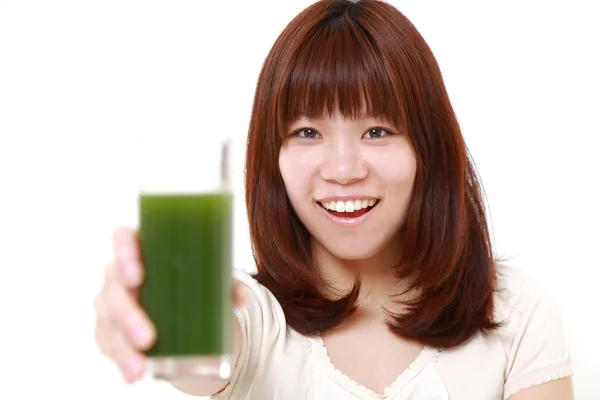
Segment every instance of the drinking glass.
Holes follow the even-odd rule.
[[[139,239],[145,275],[140,291],[140,303],[157,329],[157,339],[154,346],[147,351],[149,377],[170,381],[213,379],[229,379],[232,369],[233,315],[231,295],[232,271],[232,193],[229,183],[229,156],[231,141],[211,141],[177,146],[165,141],[155,141],[145,151],[145,157],[140,165],[139,212]]]

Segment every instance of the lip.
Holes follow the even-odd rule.
[[[318,199],[316,201],[321,203],[335,201],[359,200],[379,200],[380,198],[372,196],[356,195],[349,194],[347,195],[339,195],[326,197]]]
[[[365,214],[359,217],[355,218],[346,218],[338,217],[330,213],[323,207],[319,204],[316,205],[321,211],[324,215],[337,225],[346,228],[351,228],[356,227],[363,223],[372,213],[379,205],[381,201],[379,201]],[[363,200],[368,200],[372,199],[375,200],[378,198],[368,197],[370,198],[362,197],[352,197],[352,199]],[[327,197],[323,202],[338,200],[342,201],[344,198],[337,197],[333,197],[326,201]],[[350,199],[349,195],[346,199]]]

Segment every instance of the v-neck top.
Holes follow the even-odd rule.
[[[224,391],[212,398],[238,400],[294,400],[298,399],[325,400],[447,400],[451,399],[472,400],[502,400],[525,388],[572,375],[573,371],[569,349],[563,333],[561,318],[554,300],[547,291],[527,278],[517,268],[498,264],[498,291],[495,301],[495,318],[505,323],[499,329],[486,336],[479,334],[458,347],[443,350],[425,346],[413,363],[394,380],[382,393],[378,393],[356,382],[335,368],[330,359],[323,341],[319,336],[309,337],[299,333],[288,326],[282,308],[272,293],[246,273],[235,271],[235,279],[248,287],[250,294],[243,308],[237,309],[236,314],[242,328],[242,348],[229,385]]]

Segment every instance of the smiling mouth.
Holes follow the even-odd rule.
[[[373,209],[381,201],[378,199],[376,200],[365,200],[343,201],[322,202],[318,202],[319,205],[332,215],[341,218],[345,218],[349,219],[361,217]]]

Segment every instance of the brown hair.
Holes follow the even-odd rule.
[[[372,117],[383,117],[407,135],[417,159],[417,169],[411,203],[403,226],[402,261],[397,270],[398,279],[409,279],[421,295],[408,305],[407,313],[390,316],[389,327],[401,337],[419,340],[431,346],[446,348],[461,344],[478,332],[484,332],[499,326],[492,320],[495,269],[482,195],[476,172],[465,144],[435,58],[425,41],[407,18],[391,5],[381,1],[322,0],[310,6],[293,19],[278,38],[266,59],[258,80],[249,129],[246,168],[246,201],[253,251],[257,268],[256,279],[273,293],[282,306],[289,326],[304,334],[310,335],[324,332],[336,326],[355,309],[359,284],[346,296],[337,300],[328,299],[318,290],[320,279],[312,263],[310,234],[297,217],[287,197],[278,165],[279,152],[286,137],[289,124],[301,114],[317,117],[338,111],[346,117],[356,117],[365,109]]]

